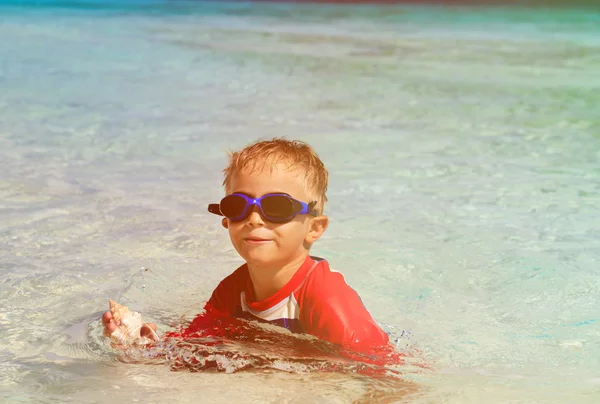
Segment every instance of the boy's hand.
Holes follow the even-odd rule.
[[[112,313],[109,311],[107,311],[103,314],[102,319],[102,323],[104,328],[103,332],[103,336],[109,338],[114,330],[117,328],[117,325],[114,323]]]
[[[103,332],[104,337],[110,338],[112,333],[117,329],[117,326],[113,319],[113,315],[110,311],[106,311],[102,317],[102,323],[104,327]],[[143,327],[140,333],[140,337],[151,338],[151,333],[147,328]],[[146,323],[156,333],[157,326],[152,323]]]

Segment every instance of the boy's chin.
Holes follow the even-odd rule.
[[[280,266],[286,261],[271,252],[265,251],[261,252],[254,250],[256,251],[247,252],[243,257],[248,265],[255,267],[259,267],[270,268]]]
[[[271,253],[258,254],[257,250],[252,252],[242,257],[250,267],[255,268],[262,268],[266,270],[276,269],[280,269],[284,267],[297,261],[300,265],[301,263],[300,261],[306,258],[306,256],[298,257],[282,256],[277,254]]]

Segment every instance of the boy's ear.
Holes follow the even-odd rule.
[[[308,232],[305,238],[305,242],[311,245],[320,238],[328,226],[329,220],[327,216],[322,215],[318,216],[311,220],[310,227]]]
[[[222,226],[227,229],[228,229],[228,220],[227,218],[223,218],[222,221]]]

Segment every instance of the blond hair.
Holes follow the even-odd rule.
[[[236,152],[229,151],[229,165],[223,170],[225,177],[223,185],[227,191],[235,173],[247,170],[252,171],[264,169],[267,165],[272,166],[281,163],[288,165],[289,169],[302,171],[304,175],[302,179],[305,190],[312,199],[306,202],[316,201],[315,211],[322,215],[327,198],[326,194],[328,182],[328,173],[323,163],[311,146],[304,142],[295,140],[290,141],[284,138],[274,138],[270,140],[260,140],[253,143]]]

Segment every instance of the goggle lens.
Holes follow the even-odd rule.
[[[267,196],[261,200],[262,209],[266,217],[268,217],[280,219],[284,219],[294,214],[299,209],[294,209],[294,205],[293,201],[289,198],[282,196]]]
[[[242,215],[246,206],[246,200],[242,197],[238,195],[229,195],[222,199],[220,205],[220,209],[223,215],[229,218],[234,218],[238,216]]]

